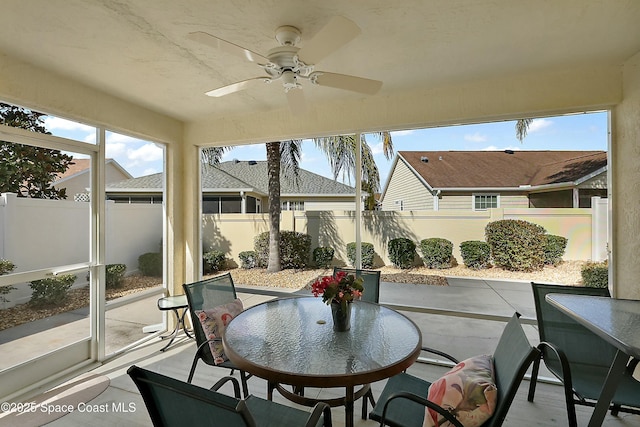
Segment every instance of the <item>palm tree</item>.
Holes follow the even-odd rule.
[[[280,215],[281,211],[280,194],[280,182],[281,168],[286,178],[295,180],[296,184],[298,179],[301,142],[300,140],[290,140],[282,142],[278,141],[266,143],[268,179],[268,204],[270,223],[269,252],[267,272],[276,272],[281,270],[280,249]]]
[[[280,193],[280,180],[281,172],[284,177],[297,183],[299,174],[299,167],[302,140],[288,140],[286,141],[275,141],[266,143],[268,179],[268,204],[270,224],[269,254],[267,272],[276,272],[281,270],[280,253],[280,216],[281,212]],[[330,163],[335,180],[341,172],[350,178],[354,175],[356,151],[355,135],[315,139],[316,145],[324,151]],[[379,173],[370,148],[366,143],[364,136],[362,136],[363,181],[362,188],[369,192],[371,198],[380,185]],[[222,156],[230,147],[209,147],[202,149],[202,162],[211,165],[215,165],[219,163]],[[389,159],[393,154],[393,149],[390,133],[383,132],[378,134],[382,140],[385,156]]]
[[[357,146],[356,135],[344,135],[319,138],[314,139],[315,145],[324,152],[330,164],[334,179],[337,179],[340,174],[350,180],[355,175],[356,161],[356,152]],[[367,144],[365,135],[361,134],[362,181],[362,189],[369,194],[368,199],[374,199],[375,192],[379,191],[381,183],[378,169],[374,159],[371,147]],[[390,160],[394,153],[392,140],[390,132],[380,132],[376,134],[383,144],[383,151],[386,159]],[[370,208],[373,204],[368,202],[366,207]]]
[[[269,251],[267,272],[276,272],[281,270],[280,249],[280,216],[281,212],[280,193],[280,176],[282,171],[284,177],[297,183],[299,178],[299,164],[301,153],[301,140],[289,140],[285,141],[275,141],[266,143],[268,182],[268,205],[270,225]],[[210,165],[218,165],[222,155],[232,147],[208,147],[202,149],[202,163]]]

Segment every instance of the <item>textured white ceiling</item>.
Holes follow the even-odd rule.
[[[64,0],[3,0],[0,16],[0,52],[73,79],[121,98],[184,121],[287,108],[283,88],[277,84],[265,85],[221,98],[208,98],[203,92],[240,80],[263,75],[258,66],[188,39],[187,33],[204,31],[262,54],[275,47],[274,30],[281,25],[294,25],[302,31],[301,47],[334,16],[341,15],[355,22],[363,30],[361,35],[316,65],[320,70],[360,76],[383,81],[379,97],[384,100],[398,93],[455,85],[471,81],[589,66],[618,65],[640,50],[640,1],[602,0],[515,1],[511,0],[352,0],[297,1],[293,0],[249,0],[223,1],[201,0],[118,0],[108,1]],[[357,100],[367,96],[343,90],[305,85],[304,92],[308,105]]]

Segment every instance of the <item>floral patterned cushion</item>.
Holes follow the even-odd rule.
[[[234,301],[211,309],[202,310],[198,310],[194,313],[198,316],[204,332],[208,340],[218,339],[214,341],[209,341],[209,346],[216,365],[224,362],[228,360],[224,353],[221,339],[227,324],[236,316],[243,311],[243,305],[241,299],[235,299]]]
[[[495,409],[497,400],[497,392],[492,355],[482,355],[467,359],[459,363],[429,387],[428,394],[428,399],[449,411],[466,427],[478,427],[491,417]],[[438,413],[426,408],[423,427],[435,427],[450,426],[449,422],[442,420]]]

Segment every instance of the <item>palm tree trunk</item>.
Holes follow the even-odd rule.
[[[280,253],[280,215],[281,211],[280,198],[280,170],[281,164],[280,145],[279,141],[266,143],[267,158],[268,180],[270,229],[269,250],[269,254],[267,272],[276,272],[281,270]]]

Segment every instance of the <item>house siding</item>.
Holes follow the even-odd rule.
[[[466,193],[464,194],[448,194],[450,195],[444,194],[442,195],[439,201],[439,210],[472,210],[472,193]]]
[[[417,210],[433,210],[433,196],[405,163],[400,157],[390,178],[382,204],[382,210],[391,211],[401,210],[396,201],[402,201],[402,210],[406,211]]]
[[[607,189],[607,179],[606,172],[604,172],[584,182],[577,187],[583,189]]]
[[[500,198],[500,208],[529,208],[529,200],[527,194],[516,194],[518,195],[510,194],[506,195],[501,193]]]

